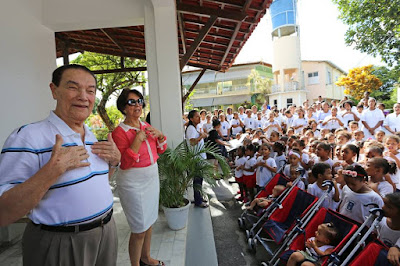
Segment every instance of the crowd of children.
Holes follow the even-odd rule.
[[[260,111],[255,106],[247,110],[240,106],[237,113],[231,109],[224,113],[221,109],[211,114],[204,110],[200,112],[202,120],[198,130],[207,133],[214,128],[209,124],[218,125],[221,147],[228,147],[230,139],[242,140],[243,145],[237,148],[235,156],[230,158],[240,190],[237,200],[251,208],[258,205],[263,208],[271,199],[254,199],[257,192],[269,182],[277,172],[283,173],[290,181],[286,186],[295,185],[320,198],[326,188],[322,185],[325,180],[332,180],[334,187],[321,206],[335,210],[361,223],[365,221],[371,207],[364,204],[373,203],[384,209],[386,218],[382,222],[380,238],[384,240],[390,236],[388,258],[392,263],[399,259],[400,231],[399,223],[400,209],[400,173],[397,169],[400,165],[400,104],[395,104],[393,113],[386,116],[382,109],[377,108],[376,100],[367,95],[357,107],[349,100],[326,102],[317,102],[309,105],[307,101],[300,107],[292,106],[278,111],[277,107],[268,108],[265,104]],[[322,223],[315,238],[309,240],[307,246],[318,254],[327,254],[332,248],[331,243],[336,231]],[[308,255],[296,252],[289,262],[310,261]],[[213,123],[211,122],[218,119],[221,123]],[[222,122],[226,128],[220,130]],[[280,185],[279,192],[283,190]]]

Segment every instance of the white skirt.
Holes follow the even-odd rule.
[[[154,224],[158,217],[159,199],[159,191],[160,189],[159,184],[158,165],[156,163],[150,166],[139,168],[133,168],[125,170],[119,169],[116,180],[117,184],[117,190],[120,198],[121,204],[132,232],[135,233],[141,233],[146,231]]]

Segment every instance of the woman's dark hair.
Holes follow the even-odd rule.
[[[346,100],[348,101],[344,101],[342,104],[343,109],[344,108],[346,103],[348,103],[350,106],[351,108],[353,106],[353,102],[350,100]]]
[[[391,174],[395,174],[397,169],[396,164],[393,162],[388,162],[388,160],[384,158],[376,157],[370,159],[367,161],[373,164],[375,168],[379,168],[383,169],[383,174],[387,174],[387,173]]]
[[[213,128],[218,127],[216,126],[221,125],[221,123],[218,119],[214,120],[213,119],[212,124]]]
[[[357,172],[357,176],[353,176],[347,175],[344,173],[342,173],[346,176],[353,178],[355,178],[360,181],[367,181],[368,179],[368,175],[365,169],[361,166],[357,164],[358,165],[351,165],[346,167],[345,170],[353,171]]]
[[[326,169],[330,169],[331,168],[329,164],[325,163],[317,163],[312,167],[311,171],[314,177],[317,178],[319,174],[323,175],[325,173]]]
[[[97,80],[95,76],[92,71],[91,71],[86,67],[82,65],[74,64],[70,64],[68,65],[64,65],[59,67],[53,71],[52,76],[52,83],[56,85],[58,87],[62,78],[63,73],[67,70],[70,69],[75,69],[82,70],[90,74],[95,80],[97,84]]]
[[[353,144],[347,144],[343,146],[342,149],[342,150],[347,148],[356,154],[356,161],[358,161],[359,157],[359,149],[360,151],[359,147]]]
[[[143,106],[141,107],[145,108],[146,104],[145,104],[143,95],[138,90],[134,89],[124,89],[120,94],[117,100],[117,107],[120,112],[125,115],[125,111],[124,110],[128,100],[129,94],[134,94],[143,100]]]
[[[191,126],[190,125],[194,126],[194,125],[191,119],[195,116],[194,115],[199,111],[195,110],[191,110],[188,114],[187,117],[189,121],[187,127]]]

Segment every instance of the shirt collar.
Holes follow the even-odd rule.
[[[145,123],[141,121],[140,122],[141,128],[138,128],[127,125],[122,122],[121,122],[119,126],[126,132],[132,129],[136,131],[139,130],[141,130],[145,125]]]
[[[78,133],[74,131],[59,117],[53,112],[55,111],[50,111],[49,118],[48,116],[48,121],[54,125],[58,130],[62,136],[71,136],[80,133]],[[83,124],[85,133],[85,140],[93,141],[97,141],[96,137],[94,135],[86,124]]]

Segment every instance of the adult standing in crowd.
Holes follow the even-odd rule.
[[[197,110],[191,110],[188,115],[189,123],[186,129],[185,135],[188,145],[194,146],[198,145],[200,147],[204,146],[204,140],[207,136],[207,134],[203,132],[197,130],[197,126],[200,122],[200,116]],[[201,194],[197,186],[201,187],[203,182],[203,178],[199,176],[199,177],[194,178],[193,184],[194,192],[194,202],[197,207],[207,208],[208,204],[204,202]],[[207,158],[205,153],[202,153],[201,156],[204,160]]]
[[[123,209],[129,224],[131,231],[129,242],[129,253],[131,264],[135,266],[144,265],[164,265],[164,263],[150,257],[150,253],[152,226],[156,221],[158,217],[159,195],[159,181],[157,161],[159,154],[163,153],[166,149],[166,138],[161,131],[140,120],[145,104],[143,96],[139,91],[134,89],[130,90],[123,90],[117,100],[117,109],[125,116],[125,120],[113,131],[112,136],[121,154],[121,161],[120,170],[117,174],[117,187]]]
[[[374,137],[375,131],[380,129],[382,124],[385,119],[385,117],[382,111],[381,110],[376,108],[376,100],[373,98],[369,98],[368,103],[368,109],[364,110],[362,114],[360,119],[363,125],[362,128],[363,131],[365,136],[365,139],[375,139]]]
[[[390,114],[386,117],[384,122],[383,125],[384,127],[389,133],[394,134],[397,132],[400,132],[400,103],[396,103],[393,107],[394,112]]]
[[[72,64],[59,67],[53,72],[50,87],[53,98],[57,101],[55,110],[44,120],[24,126],[14,131],[5,142],[0,158],[0,226],[11,224],[26,214],[30,220],[26,227],[22,241],[23,265],[116,265],[117,253],[117,236],[115,224],[112,216],[113,196],[109,186],[109,180],[120,160],[120,153],[109,134],[108,141],[98,142],[94,135],[84,123],[91,113],[95,103],[96,81],[94,74],[86,67]]]

